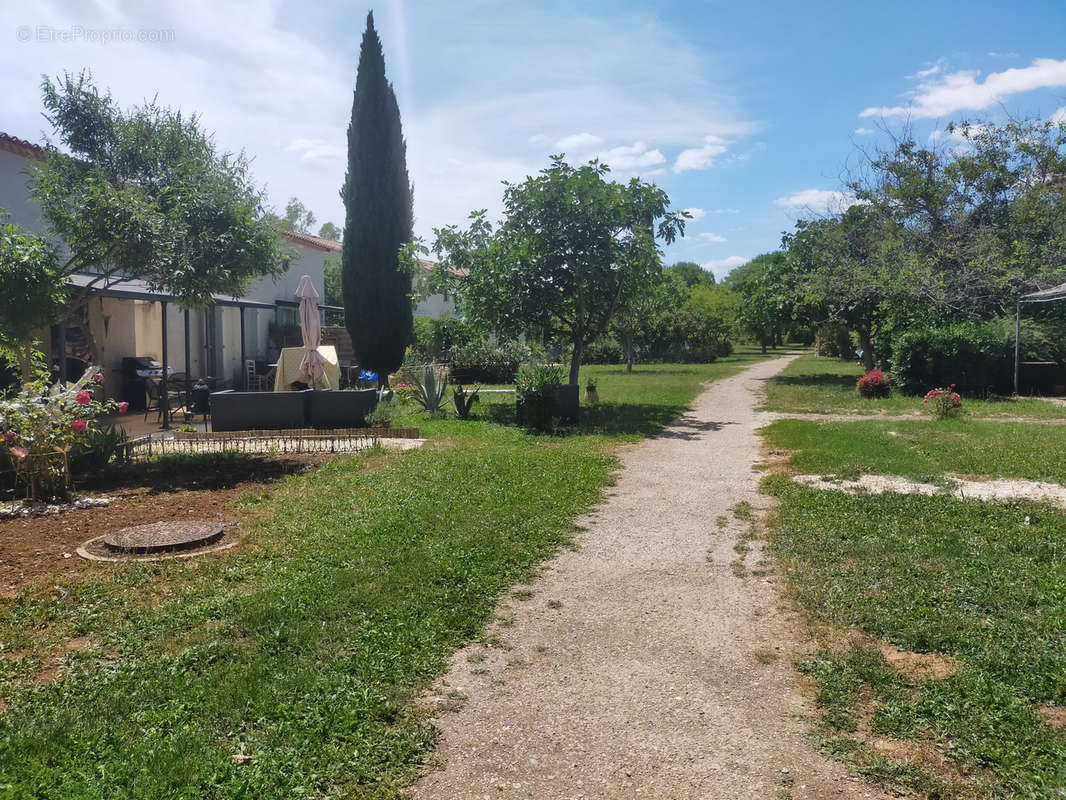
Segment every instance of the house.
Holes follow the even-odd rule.
[[[89,359],[94,343],[109,396],[138,402],[137,391],[126,383],[122,360],[131,357],[148,357],[163,362],[176,373],[187,373],[190,378],[212,377],[221,385],[243,387],[245,379],[245,365],[249,360],[274,361],[281,346],[297,343],[284,340],[283,333],[298,325],[298,303],[295,292],[302,275],[309,275],[323,300],[322,311],[343,312],[325,304],[325,260],[341,253],[341,243],[304,233],[280,232],[290,249],[291,262],[284,275],[259,277],[240,297],[216,296],[212,308],[183,311],[168,294],[152,289],[139,280],[120,280],[107,285],[95,284],[90,290],[91,297],[83,319],[41,332],[41,348],[63,372]],[[9,220],[31,231],[45,232],[45,226],[29,189],[28,165],[46,156],[44,148],[0,131],[0,208],[9,213]],[[416,314],[439,317],[454,312],[454,301],[446,295],[436,295],[420,300]],[[70,283],[86,288],[95,278],[89,275],[74,275]]]

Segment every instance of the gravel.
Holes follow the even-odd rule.
[[[805,739],[814,707],[791,664],[808,649],[802,621],[782,604],[779,581],[765,561],[757,538],[743,558],[733,549],[750,530],[731,511],[742,500],[758,509],[767,500],[756,493],[757,429],[769,416],[752,411],[761,382],[784,367],[790,358],[756,364],[741,375],[712,384],[686,415],[659,436],[624,449],[618,481],[603,504],[584,520],[578,548],[558,555],[535,583],[508,599],[486,645],[474,644],[456,653],[447,676],[423,702],[439,706],[442,735],[437,762],[411,790],[416,798],[666,798],[685,799],[886,797],[877,790],[849,776],[843,766],[823,759]]]

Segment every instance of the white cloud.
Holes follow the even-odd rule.
[[[578,150],[584,150],[598,146],[602,144],[604,140],[600,137],[587,132],[583,132],[565,137],[556,142],[556,148],[563,151]]]
[[[1066,106],[1063,106],[1056,111],[1051,115],[1050,120],[1053,123],[1061,125],[1066,124]]]
[[[683,210],[691,216],[690,222],[696,222],[703,218],[708,212],[701,208],[692,207]]]
[[[1030,67],[1012,68],[1001,72],[988,74],[984,81],[977,81],[978,72],[971,70],[948,74],[937,80],[919,84],[911,94],[910,103],[905,106],[870,107],[860,112],[860,117],[908,116],[914,118],[936,118],[950,115],[960,110],[981,110],[1001,101],[1010,95],[1042,88],[1066,87],[1066,60],[1034,59]]]
[[[698,238],[704,241],[714,243],[720,243],[725,242],[728,240],[721,235],[709,232],[703,232],[698,235]]]
[[[723,214],[735,214],[739,213],[739,209],[729,208],[720,208],[718,209],[712,209],[707,211],[708,214],[712,214],[716,215]]]
[[[598,158],[616,171],[628,172],[664,163],[666,159],[659,149],[649,149],[648,145],[643,142],[637,142],[629,146],[619,146],[599,153]]]
[[[871,135],[876,132],[872,129],[861,127],[854,130],[855,134],[864,136],[867,135]]]
[[[950,140],[955,142],[967,144],[972,142],[977,138],[989,130],[988,126],[977,124],[958,126],[954,127],[952,131],[944,130],[935,130],[930,133],[930,139],[935,142],[946,141]]]
[[[650,177],[672,168],[674,155],[711,135],[730,142],[753,132],[737,90],[737,65],[693,42],[689,32],[640,7],[614,10],[607,16],[577,6],[566,11],[566,25],[559,25],[559,8],[534,4],[487,4],[473,16],[456,0],[419,4],[416,13],[400,0],[391,0],[375,16],[402,115],[410,177],[415,187],[416,234],[432,239],[432,228],[464,221],[471,209],[488,208],[491,216],[500,213],[503,180],[519,181],[543,168],[558,143],[587,148],[571,159],[572,163],[598,153],[618,172]],[[74,21],[88,27],[173,29],[175,40],[165,43],[47,45],[11,42],[14,58],[0,76],[5,132],[37,141],[41,136],[40,76],[91,64],[96,81],[126,107],[157,95],[160,103],[198,114],[222,150],[247,150],[255,180],[265,187],[275,208],[296,195],[322,220],[342,221],[344,213],[338,192],[344,178],[344,155],[363,17],[338,0],[302,6],[299,25],[278,0],[195,0],[154,4],[151,10],[112,1],[52,0],[35,5],[31,23],[66,30]]]
[[[702,268],[714,274],[718,278],[722,278],[734,269],[749,262],[750,258],[738,256],[730,256],[725,258],[707,261],[701,264]]]
[[[778,198],[774,201],[775,205],[788,208],[808,209],[814,211],[826,211],[834,213],[842,212],[855,203],[855,197],[842,191],[815,189],[808,189]]]
[[[923,79],[939,74],[943,69],[943,63],[938,61],[936,64],[929,68],[917,71],[913,76],[907,76],[908,78]]]
[[[320,139],[309,139],[302,138],[294,140],[284,148],[284,152],[297,153],[301,161],[315,160],[328,161],[340,161],[346,156],[346,150],[341,144]]]
[[[673,171],[678,174],[688,170],[702,170],[711,167],[713,163],[713,158],[726,152],[725,141],[720,137],[712,134],[704,137],[704,145],[698,148],[685,149],[678,155],[673,167]]]

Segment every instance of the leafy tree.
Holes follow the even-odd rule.
[[[577,384],[584,346],[603,334],[616,312],[654,283],[661,270],[657,238],[670,243],[684,228],[684,213],[667,211],[668,197],[660,188],[635,178],[624,184],[607,180],[608,167],[596,160],[575,168],[559,156],[552,156],[550,166],[519,184],[504,184],[504,220],[495,231],[483,211],[474,213],[466,232],[453,227],[438,230],[434,250],[445,267],[469,270],[464,307],[467,313],[501,334],[518,334],[535,328],[549,338],[564,338],[573,345],[568,381]]]
[[[44,238],[12,224],[0,224],[0,350],[18,364],[24,385],[31,380],[34,349],[33,337],[36,332],[60,318],[66,302],[65,275],[61,269],[55,248]]]
[[[209,135],[201,129],[198,117],[189,117],[153,102],[123,112],[108,93],[100,94],[87,72],[76,76],[65,74],[57,83],[46,77],[42,86],[46,116],[70,155],[51,149],[43,162],[32,168],[32,191],[54,236],[60,237],[70,251],[59,267],[64,276],[89,271],[96,276],[87,287],[71,292],[68,307],[70,315],[83,312],[92,286],[125,277],[145,280],[151,288],[171,293],[184,307],[211,305],[213,293],[238,296],[256,276],[282,273],[286,266],[281,245],[263,210],[261,193],[252,182],[245,156],[217,153]]]
[[[311,210],[307,209],[298,198],[292,197],[287,203],[284,216],[279,221],[280,227],[285,230],[298,233],[309,233],[316,220],[315,216]]]
[[[988,318],[1012,309],[1019,292],[1062,281],[1066,258],[1066,127],[1042,119],[1000,125],[960,123],[947,126],[947,145],[923,147],[907,136],[872,161],[867,178],[851,186],[858,197],[894,223],[905,257],[899,266],[905,273],[909,302],[958,316]]]
[[[726,283],[735,289],[742,299],[738,309],[738,323],[752,335],[765,352],[768,346],[775,346],[781,342],[784,332],[795,319],[798,287],[786,252],[779,251],[760,255],[732,271],[726,278]]]
[[[331,253],[324,261],[324,279],[325,303],[329,305],[342,306],[343,302],[342,267],[341,256]]]
[[[718,355],[734,333],[740,304],[740,297],[730,287],[723,285],[710,286],[698,284],[690,289],[687,298],[679,310],[678,317],[679,332],[689,346]]]
[[[821,320],[841,323],[858,335],[865,368],[870,371],[875,366],[874,333],[883,304],[892,299],[901,271],[898,229],[874,207],[854,205],[839,218],[797,223],[796,233],[786,237],[791,261],[799,273],[804,302],[808,314]]]
[[[664,351],[681,338],[678,314],[690,291],[684,279],[669,268],[664,268],[659,279],[642,287],[632,294],[628,302],[617,311],[609,327],[622,344],[627,372],[631,372],[638,352],[660,358]]]
[[[383,52],[370,12],[367,18],[367,26],[362,41],[351,120],[348,130],[348,168],[341,194],[346,206],[345,236],[342,258],[342,285],[347,328],[351,335],[356,356],[362,365],[379,373],[383,386],[388,386],[388,374],[400,366],[412,333],[411,274],[401,261],[400,249],[411,240],[413,221],[413,191],[406,168],[406,150],[398,106],[391,84],[386,79]]]
[[[337,226],[334,223],[326,221],[320,228],[318,232],[318,237],[329,239],[335,241],[341,241],[343,233],[342,229]]]
[[[699,285],[708,286],[713,285],[715,281],[714,275],[697,263],[693,262],[676,262],[676,263],[664,268],[664,272],[676,275],[684,281],[685,285],[689,288]]]

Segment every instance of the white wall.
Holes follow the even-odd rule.
[[[287,245],[295,254],[287,271],[278,277],[265,276],[256,280],[245,293],[245,298],[267,302],[273,302],[277,300],[297,302],[296,291],[303,274],[309,275],[320,297],[319,303],[324,303],[325,294],[324,283],[324,266],[326,258],[331,254],[314,248],[282,239],[283,244]]]
[[[21,156],[0,149],[0,207],[9,212],[8,222],[14,223],[36,232],[43,232],[44,225],[40,217],[40,207],[32,201],[28,184],[27,166],[33,162]]]
[[[446,299],[443,294],[434,294],[420,301],[417,305],[414,312],[415,316],[427,317],[439,320],[446,316],[455,316],[455,305],[453,296],[449,294]]]

